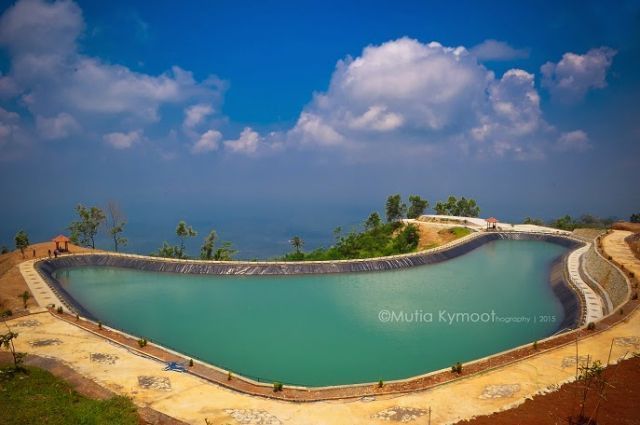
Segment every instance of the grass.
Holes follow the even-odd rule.
[[[456,238],[460,238],[464,236],[468,235],[472,232],[469,228],[463,227],[454,227],[441,231],[450,233],[456,237]]]
[[[86,424],[135,425],[139,424],[137,410],[134,404],[126,397],[117,396],[106,400],[95,400],[87,398],[79,394],[68,384],[45,370],[33,367],[26,367],[26,373],[20,372],[14,373],[8,364],[0,366],[0,415],[0,423],[5,424],[34,424],[45,423],[51,425],[75,424],[82,425]]]

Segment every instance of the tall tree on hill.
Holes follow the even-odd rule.
[[[381,224],[381,219],[378,213],[376,212],[372,212],[365,222],[364,226],[367,231],[373,230],[378,228]]]
[[[114,250],[118,253],[120,246],[125,246],[128,242],[127,238],[122,236],[126,223],[126,219],[119,206],[115,201],[109,201],[107,205],[107,212],[108,232],[114,243]]]
[[[86,246],[90,246],[95,250],[95,238],[101,225],[103,224],[106,218],[105,214],[99,207],[86,207],[79,203],[75,208],[80,220],[72,222],[69,227],[71,234],[71,240],[75,243],[79,243]]]
[[[406,212],[406,205],[402,202],[400,194],[396,194],[388,196],[386,203],[386,216],[387,222],[392,222],[397,221],[403,218]]]
[[[23,230],[21,230],[16,233],[15,238],[15,244],[16,248],[20,250],[23,258],[25,257],[25,250],[29,245],[29,239],[28,234]]]
[[[201,248],[201,253],[200,257],[204,260],[211,260],[213,257],[213,251],[216,239],[217,239],[217,234],[215,230],[212,230],[207,236],[204,240],[203,244]]]
[[[428,200],[423,199],[418,195],[410,195],[409,198],[410,205],[407,212],[407,218],[412,219],[417,218],[424,213],[424,211],[428,208],[429,204]]]
[[[176,234],[180,240],[180,245],[177,251],[176,258],[185,258],[185,242],[186,238],[194,237],[197,236],[197,232],[189,225],[187,225],[185,221],[181,220],[178,224],[176,228]]]
[[[300,254],[300,250],[304,243],[304,241],[298,236],[294,236],[291,240],[290,242],[292,246],[296,251],[297,254]]]

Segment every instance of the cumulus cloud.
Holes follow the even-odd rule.
[[[505,42],[492,39],[488,39],[470,49],[470,52],[481,61],[507,61],[517,59],[529,58],[529,49],[518,49],[514,48]]]
[[[103,136],[103,140],[107,143],[113,147],[117,149],[127,149],[131,148],[134,144],[140,142],[143,134],[141,130],[137,130],[126,133],[116,132],[107,134]]]
[[[215,130],[208,130],[198,138],[198,139],[191,149],[191,153],[198,154],[213,151],[218,149],[220,140],[222,139],[222,135],[219,131]]]
[[[214,110],[212,106],[207,104],[198,104],[188,107],[185,111],[185,117],[183,122],[184,128],[191,129],[202,123],[204,119],[208,116],[213,114]]]
[[[593,48],[583,55],[572,53],[565,53],[558,63],[547,62],[541,67],[542,79],[542,86],[548,89],[553,97],[563,102],[571,103],[581,100],[590,89],[599,89],[607,87],[606,74],[617,51],[608,47]]]
[[[66,113],[60,113],[56,116],[52,117],[45,117],[38,115],[36,118],[36,124],[39,135],[44,139],[49,140],[53,140],[66,138],[80,129],[80,127],[76,120],[70,115]]]
[[[439,149],[459,148],[464,151],[484,155],[512,156],[521,159],[540,158],[553,139],[553,128],[544,121],[540,107],[540,98],[535,86],[535,76],[521,69],[511,69],[498,78],[478,61],[476,56],[463,47],[447,47],[435,42],[424,44],[410,38],[402,38],[374,46],[367,46],[359,57],[339,61],[326,93],[317,93],[301,114],[294,128],[288,132],[288,142],[302,146],[316,146],[326,148],[345,148],[363,155],[405,152],[435,152]]]
[[[574,151],[575,152],[582,152],[591,148],[589,141],[588,135],[583,131],[579,130],[563,133],[562,133],[556,142],[555,149],[562,152]]]
[[[261,140],[260,135],[249,127],[246,127],[241,133],[238,139],[234,140],[228,140],[224,141],[225,148],[235,153],[241,153],[250,155],[255,154],[258,148],[259,144]]]
[[[194,125],[209,113],[202,105],[212,105],[220,102],[225,85],[213,75],[203,81],[196,81],[192,73],[176,66],[158,76],[133,71],[125,66],[105,62],[99,58],[80,53],[77,43],[86,26],[81,11],[77,4],[69,0],[47,2],[40,0],[21,0],[5,11],[0,19],[0,44],[9,53],[10,71],[0,77],[0,96],[6,99],[12,99],[23,105],[34,118],[40,135],[49,138],[65,137],[73,127],[72,122],[82,122],[88,128],[106,133],[114,127],[144,128],[158,122],[162,108],[166,105],[198,105],[200,110],[191,110],[191,118],[187,117],[187,124]]]

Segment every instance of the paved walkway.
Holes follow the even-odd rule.
[[[9,322],[20,335],[17,341],[19,350],[60,359],[75,370],[117,393],[131,396],[136,404],[149,407],[189,423],[204,424],[206,418],[214,424],[381,424],[393,422],[426,423],[427,408],[432,408],[432,424],[446,424],[477,415],[487,414],[519,404],[534,394],[552,389],[575,376],[576,344],[557,348],[502,368],[449,383],[432,389],[405,395],[329,402],[293,403],[248,396],[204,381],[191,375],[163,371],[161,363],[138,355],[104,340],[71,324],[59,320],[46,312],[15,319]],[[640,312],[636,312],[614,327],[579,342],[578,346],[580,362],[586,360],[586,356],[606,362],[612,346],[612,361],[640,350]],[[629,251],[617,231],[604,239],[605,250],[628,268],[640,272],[640,263]]]

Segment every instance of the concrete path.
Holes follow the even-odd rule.
[[[106,341],[73,325],[59,320],[48,313],[38,313],[8,322],[20,335],[17,341],[19,350],[60,359],[75,370],[117,393],[131,396],[136,404],[149,407],[189,423],[204,425],[206,419],[215,424],[349,424],[427,423],[427,408],[432,408],[432,424],[447,424],[478,415],[484,415],[522,403],[524,399],[537,393],[551,390],[560,384],[574,378],[576,370],[576,345],[572,344],[549,351],[504,367],[443,385],[429,390],[405,395],[329,402],[293,403],[248,396],[201,380],[190,375],[163,371],[163,364],[141,356]],[[640,350],[640,312],[636,311],[625,320],[610,329],[580,341],[578,347],[580,361],[586,361],[587,356],[606,362],[612,346],[612,361]],[[617,231],[605,239],[605,251],[630,268],[635,267],[640,274],[640,262],[624,250],[626,246]]]

